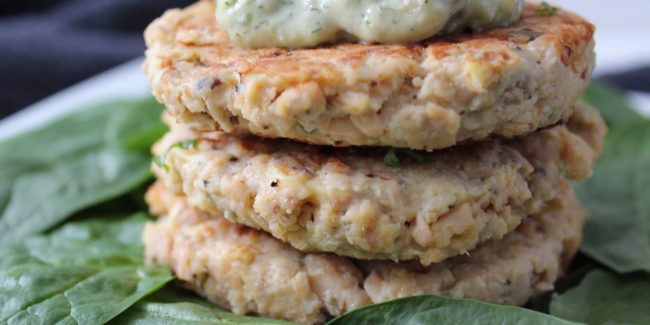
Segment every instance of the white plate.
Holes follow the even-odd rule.
[[[144,59],[140,57],[83,81],[27,107],[16,113],[0,120],[0,140],[43,125],[65,114],[92,104],[119,99],[127,99],[144,98],[150,95],[151,90],[147,79],[141,69],[141,65]]]
[[[110,100],[144,98],[150,95],[150,87],[147,79],[140,68],[143,58],[138,58],[79,83],[32,105],[0,121],[0,139],[4,139],[43,125],[65,114],[92,104]],[[632,93],[630,97],[634,107],[638,108],[645,116],[650,116],[650,93]]]

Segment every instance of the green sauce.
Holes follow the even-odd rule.
[[[517,20],[523,9],[525,2],[521,0],[217,0],[216,16],[220,26],[226,30],[231,40],[239,45],[250,48],[271,47],[301,48],[315,46],[322,43],[344,40],[378,43],[395,43],[416,42],[433,36],[439,33],[448,33],[468,29],[474,30],[491,26],[509,24]]]

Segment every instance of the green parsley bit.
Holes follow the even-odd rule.
[[[427,163],[431,162],[431,159],[427,156],[417,151],[416,151],[409,149],[402,149],[403,152],[408,155],[415,159],[420,163]]]
[[[432,160],[426,155],[414,150],[403,148],[390,148],[384,157],[384,162],[387,166],[394,167],[398,167],[400,163],[399,157],[398,159],[397,155],[398,153],[405,154],[411,157],[416,160],[420,163],[428,163]]]
[[[541,15],[553,15],[557,11],[557,7],[551,6],[548,2],[544,1],[542,1],[536,10],[537,13]]]
[[[175,146],[180,147],[184,149],[190,149],[195,148],[198,141],[198,139],[192,139],[188,140],[182,141],[174,145]]]
[[[198,141],[198,139],[189,139],[191,140],[187,140],[181,141],[172,145],[164,152],[160,155],[156,156],[153,160],[156,165],[160,167],[164,167],[165,171],[169,173],[170,167],[166,164],[165,163],[166,157],[168,153],[172,148],[179,147],[185,149],[190,149],[195,148]]]
[[[394,167],[398,167],[400,162],[399,163],[399,159],[396,154],[396,148],[390,148],[384,157],[384,162],[387,166]]]

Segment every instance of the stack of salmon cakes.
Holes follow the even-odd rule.
[[[185,9],[169,10],[144,32],[148,48],[144,67],[157,99],[168,107],[163,117],[171,130],[152,148],[156,158],[152,168],[158,179],[145,196],[158,220],[147,225],[144,234],[147,263],[169,266],[184,285],[214,303],[240,314],[255,314],[315,325],[360,306],[423,293],[477,299],[498,304],[523,305],[532,295],[552,289],[577,251],[586,215],[568,181],[587,178],[601,150],[606,127],[597,110],[576,102],[589,83],[594,63],[593,26],[575,14],[548,5],[512,0],[360,1],[363,28],[354,26],[355,15],[345,10],[346,24],[326,18],[341,15],[339,1],[295,1],[251,13],[277,1],[263,0],[202,1]],[[438,17],[400,7],[392,2],[418,4]],[[373,26],[369,17],[382,17],[395,27]],[[300,29],[295,23],[305,20],[317,26]],[[495,3],[495,7],[482,7],[476,3]],[[413,26],[403,27],[413,15]]]

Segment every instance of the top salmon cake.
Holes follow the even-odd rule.
[[[574,103],[589,83],[595,60],[593,35],[594,27],[578,15],[559,9],[552,14],[537,12],[537,5],[527,4],[518,22],[509,26],[488,29],[476,33],[441,36],[413,44],[383,44],[341,43],[314,48],[294,49],[277,48],[245,49],[233,44],[215,19],[215,4],[211,1],[203,1],[184,9],[170,10],[150,25],[145,32],[147,47],[144,69],[151,82],[154,94],[179,121],[197,123],[202,130],[245,131],[265,137],[287,138],[308,143],[335,146],[387,146],[431,150],[493,137],[508,138],[524,135],[564,120],[570,115]]]

